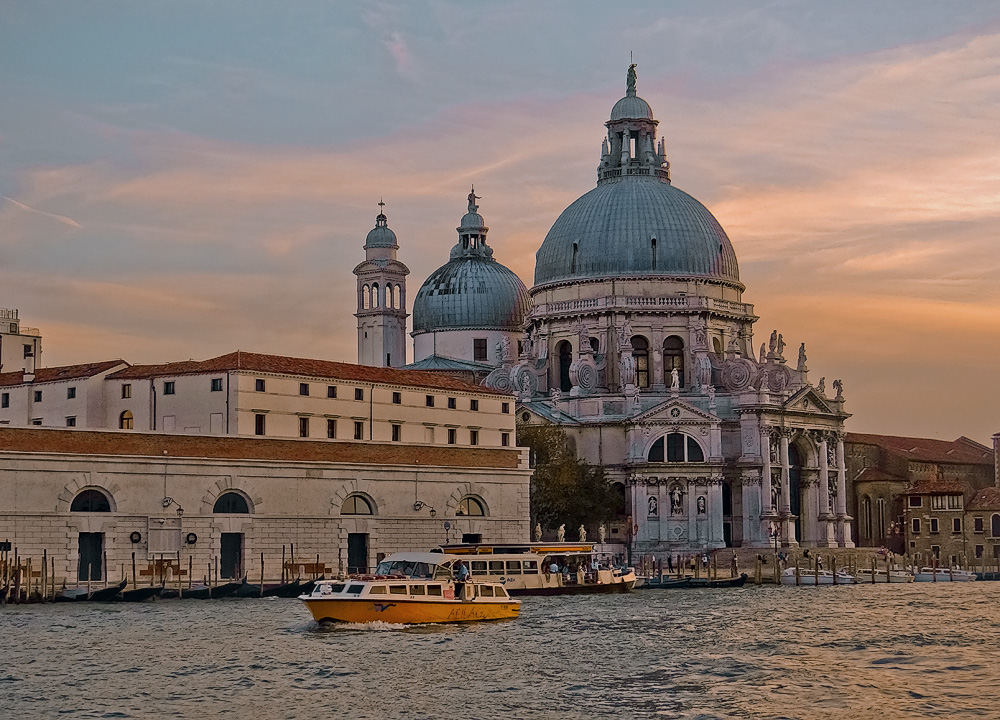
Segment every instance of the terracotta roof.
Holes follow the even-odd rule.
[[[163,459],[165,454],[170,457],[276,461],[369,464],[384,466],[400,465],[432,467],[436,466],[515,469],[519,466],[520,452],[517,448],[497,448],[437,446],[412,446],[388,443],[302,440],[128,432],[34,428],[0,428],[0,452],[57,453],[80,455],[145,456]]]
[[[990,487],[975,491],[973,498],[966,504],[966,510],[996,510],[1000,509],[1000,488],[996,487]]]
[[[966,437],[961,437],[953,441],[947,441],[932,439],[856,433],[848,433],[846,439],[848,443],[875,445],[907,458],[923,462],[963,464],[993,464],[993,450]]]
[[[893,475],[875,467],[864,467],[857,475],[854,480],[855,483],[870,482],[883,482],[908,483],[907,478]]]
[[[129,365],[125,361],[118,359],[92,363],[37,369],[35,373],[34,383],[54,382],[85,378],[89,378],[111,369],[120,365]],[[0,386],[14,386],[24,384],[24,371],[0,374]]]
[[[370,383],[419,387],[496,395],[510,395],[481,386],[473,385],[441,373],[369,366],[322,360],[297,358],[238,351],[203,361],[194,360],[156,365],[135,365],[110,375],[108,379],[145,379],[158,377],[243,370],[252,372],[271,373]]]
[[[951,480],[942,480],[936,479],[932,480],[917,481],[907,492],[909,494],[919,495],[928,494],[964,494],[970,488],[962,482]]]

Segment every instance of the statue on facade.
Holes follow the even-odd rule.
[[[778,339],[778,335],[777,330],[773,330],[770,336],[768,347],[770,352],[773,353],[776,351]]]
[[[563,542],[565,539],[565,524],[561,524],[557,531],[557,538],[559,542]]]
[[[579,535],[579,542],[586,542],[587,536],[587,532],[585,527],[582,523],[578,529]]]
[[[622,386],[634,385],[636,376],[635,367],[635,361],[630,352],[625,352],[621,354],[619,361],[621,381]]]
[[[502,335],[497,344],[497,354],[501,364],[508,364],[512,359],[512,352],[511,354],[512,347],[510,339],[507,335]]]
[[[476,200],[481,199],[481,196],[476,196],[474,190],[474,186],[472,186],[472,189],[468,196],[468,213],[476,213],[480,207],[476,204]]]
[[[843,385],[842,380],[838,379],[834,380],[832,384],[834,389],[836,390],[836,395],[835,399],[839,401],[839,400],[843,400]]]
[[[817,386],[817,391],[821,394],[825,394],[825,376],[821,377]]]
[[[766,361],[766,347],[764,343],[761,343],[760,350],[759,362],[762,366]]]
[[[536,542],[540,542],[542,539],[542,528],[540,523],[536,523],[534,530],[534,538]]]
[[[602,523],[598,528],[598,537],[600,545],[606,543],[606,526]]]
[[[706,500],[705,496],[699,496],[697,499],[697,514],[706,514]]]
[[[780,497],[780,484],[774,482],[772,477],[771,494],[771,507],[777,510],[778,506]]]
[[[767,392],[769,388],[770,370],[765,369],[760,372],[760,379],[759,390],[762,392]]]
[[[679,392],[680,386],[679,371],[676,367],[671,370],[671,392]]]
[[[707,389],[708,398],[710,407],[715,406],[716,402],[716,390],[714,385],[709,385]]]
[[[523,373],[521,380],[521,392],[523,396],[528,397],[532,395],[530,379],[527,373]]]
[[[671,514],[682,514],[682,493],[679,486],[675,486],[670,490]]]
[[[805,343],[803,342],[800,346],[798,353],[797,370],[800,371],[806,371],[806,362],[807,360],[805,348]]]
[[[627,73],[627,92],[634,94],[636,91],[636,86],[637,76],[636,69],[637,65],[633,62],[629,67]]]
[[[592,351],[590,343],[589,332],[586,326],[582,322],[578,327],[577,331],[578,337],[578,353],[581,355]]]
[[[560,402],[562,395],[559,389],[553,388],[550,394],[553,402]]]
[[[783,357],[783,353],[785,346],[785,342],[784,342],[782,334],[778,333],[777,342],[776,353],[779,357]]]
[[[658,500],[656,496],[649,495],[647,500],[648,510],[648,516],[658,516]]]

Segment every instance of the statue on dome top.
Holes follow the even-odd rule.
[[[783,357],[783,351],[785,347],[785,342],[784,342],[782,334],[779,333],[777,337],[777,343],[776,352],[779,357]]]
[[[806,357],[805,343],[803,342],[800,346],[798,353],[797,369],[800,371],[805,371],[806,369],[807,355]]]
[[[480,207],[476,204],[476,200],[481,199],[481,196],[475,195],[474,187],[473,185],[471,191],[468,196],[468,213],[476,213]]]
[[[636,69],[637,65],[635,63],[631,63],[628,69],[627,76],[627,93],[635,95],[636,90],[636,82],[637,78]]]

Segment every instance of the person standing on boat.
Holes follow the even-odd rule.
[[[464,589],[469,576],[469,570],[463,560],[459,559],[455,564],[453,572],[454,572],[455,595],[456,599],[462,599],[464,596]]]

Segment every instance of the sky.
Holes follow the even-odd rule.
[[[535,251],[562,209],[594,187],[605,121],[624,88],[630,54],[638,66],[638,94],[651,104],[666,144],[673,183],[704,203],[727,231],[737,252],[745,301],[755,305],[757,345],[777,328],[791,347],[806,342],[811,377],[843,378],[850,431],[988,441],[1000,423],[1000,4],[957,0],[730,1],[374,2],[49,2],[0,0],[0,307],[18,308],[23,325],[42,329],[45,366],[121,358],[136,364],[207,358],[239,350],[356,362],[355,276],[381,198],[409,269],[409,301],[432,270],[446,262],[473,182],[497,258],[532,286]]]

